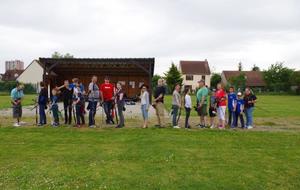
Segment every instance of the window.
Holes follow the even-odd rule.
[[[186,80],[189,81],[193,81],[193,75],[186,75]]]

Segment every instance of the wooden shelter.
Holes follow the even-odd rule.
[[[39,61],[43,68],[43,81],[50,85],[51,89],[57,86],[62,85],[64,80],[68,80],[70,81],[74,78],[79,78],[84,85],[87,91],[88,85],[90,82],[93,75],[96,75],[98,78],[98,84],[103,83],[106,75],[110,78],[111,83],[115,84],[120,81],[125,91],[128,98],[132,98],[136,96],[140,91],[139,87],[143,84],[147,84],[151,93],[151,82],[154,70],[155,58],[56,58],[39,58]]]

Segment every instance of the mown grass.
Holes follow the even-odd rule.
[[[0,95],[0,109],[10,108],[11,106],[11,99],[9,95]],[[26,95],[23,100],[22,105],[25,106],[32,105],[34,104],[33,99],[36,99],[37,95]]]
[[[300,189],[300,183],[300,136],[298,132],[247,132],[207,130],[179,130],[150,128],[145,130],[133,128],[127,128],[119,130],[107,128],[97,130],[65,128],[54,129],[50,128],[2,128],[0,130],[0,189],[7,189],[151,189],[257,189]]]
[[[300,116],[300,96],[282,95],[257,95],[258,98],[254,114],[255,117],[291,117]],[[167,96],[165,97],[165,101],[166,109],[170,110],[171,106],[171,102],[172,96]],[[196,105],[196,98],[193,94],[192,99],[193,105]],[[197,113],[193,110],[191,114],[196,117]],[[181,112],[184,114],[184,111]]]

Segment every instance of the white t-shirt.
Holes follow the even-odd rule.
[[[185,107],[188,108],[192,108],[192,105],[191,96],[187,94],[186,96],[185,94]]]

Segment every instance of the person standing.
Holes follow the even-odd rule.
[[[93,76],[89,85],[88,90],[88,98],[89,104],[88,102],[89,118],[89,127],[93,128],[97,127],[95,125],[95,117],[97,109],[97,106],[100,96],[99,88],[96,83],[97,83],[97,76]]]
[[[164,98],[166,91],[166,89],[164,85],[163,84],[163,79],[159,79],[158,82],[158,84],[154,94],[154,102],[153,107],[155,108],[158,122],[158,125],[155,126],[159,127],[164,127]]]
[[[209,112],[210,122],[210,128],[214,128],[215,126],[215,119],[217,111],[217,106],[215,94],[216,94],[216,90],[214,88],[211,93],[210,100]]]
[[[244,103],[245,103],[244,108],[245,106],[246,123],[246,128],[248,129],[252,129],[253,127],[253,116],[254,106],[257,100],[257,97],[252,93],[250,88],[248,86],[245,90]]]
[[[74,100],[73,104],[75,105],[76,115],[76,125],[79,129],[82,125],[85,125],[84,110],[84,97],[80,87],[80,85],[78,82],[76,85],[76,88],[74,88]]]
[[[46,124],[47,123],[45,110],[47,109],[48,97],[48,91],[45,87],[45,86],[44,82],[40,82],[40,88],[41,88],[38,98],[39,115],[39,121],[38,126],[42,126]]]
[[[16,87],[17,88],[12,89],[11,94],[11,100],[13,112],[13,118],[16,119],[16,124],[15,122],[14,127],[20,127],[20,120],[22,116],[22,100],[24,96],[23,89],[24,89],[24,85],[18,83]]]
[[[216,98],[217,104],[217,112],[219,120],[219,128],[221,129],[225,129],[225,124],[226,102],[226,93],[221,83],[218,83],[217,86]]]
[[[59,113],[58,102],[58,91],[55,87],[53,90],[52,88],[52,94],[50,107],[49,109],[51,110],[53,119],[52,127],[58,127],[59,125],[59,115],[58,111]]]
[[[186,88],[184,92],[184,104],[186,116],[185,117],[185,128],[187,129],[191,128],[190,123],[189,125],[189,120],[190,114],[192,107],[192,102],[190,94],[190,88]]]
[[[234,108],[236,105],[237,100],[237,96],[235,92],[234,91],[234,87],[230,87],[229,89],[228,100],[228,124],[230,127],[234,127],[234,123],[236,122],[235,111],[234,113]]]
[[[240,120],[241,126],[241,128],[245,128],[243,113],[244,109],[244,101],[242,97],[242,93],[240,92],[238,92],[237,95],[238,96],[236,104],[234,109],[235,113],[236,119],[234,123],[234,127],[237,127],[238,125],[238,120]]]
[[[179,84],[177,84],[176,83],[175,88],[173,92],[172,99],[172,107],[173,113],[172,122],[173,128],[181,128],[178,125],[178,120],[177,120],[179,109],[181,109],[181,101],[180,88],[181,88]]]
[[[72,106],[73,94],[73,90],[75,86],[72,85],[74,84],[69,84],[69,81],[67,80],[65,80],[63,86],[56,88],[61,91],[62,99],[63,101],[65,121],[64,123],[67,124],[71,125],[72,121]]]
[[[117,108],[119,119],[120,120],[119,123],[116,127],[117,128],[121,128],[125,126],[125,121],[123,112],[125,109],[125,102],[124,97],[125,93],[123,89],[122,90],[122,86],[121,83],[117,83],[116,96],[116,102]]]
[[[150,101],[149,94],[147,90],[147,86],[145,85],[143,85],[141,89],[141,97],[140,95],[141,103],[141,108],[143,119],[143,128],[147,128],[148,126],[148,113],[150,105]]]
[[[200,123],[199,127],[201,128],[205,128],[206,123],[207,109],[207,105],[208,89],[205,85],[205,81],[203,80],[199,80],[201,81],[198,81],[199,86],[199,90],[198,90],[196,95],[197,99],[197,108],[198,114],[200,117]]]
[[[114,89],[115,91],[114,85],[110,83],[109,77],[106,76],[102,85],[101,83],[100,89],[101,99],[105,114],[106,114],[106,124],[114,124],[113,117],[112,118],[112,113],[114,97]]]

